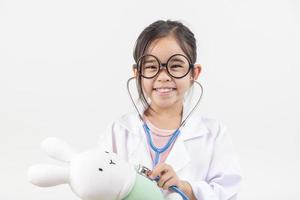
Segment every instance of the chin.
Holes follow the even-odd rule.
[[[166,101],[162,100],[158,100],[160,101],[155,101],[152,103],[156,105],[154,106],[157,107],[164,109],[171,108],[176,105],[176,101],[164,100]]]

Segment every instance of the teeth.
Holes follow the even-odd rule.
[[[173,88],[156,88],[156,91],[164,93],[162,92],[169,92],[173,90]]]

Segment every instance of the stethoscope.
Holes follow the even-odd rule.
[[[193,112],[195,111],[199,104],[201,100],[203,93],[203,89],[202,85],[198,82],[194,80],[194,84],[195,82],[201,89],[201,94],[194,107],[186,117],[181,123],[180,125],[171,136],[168,141],[163,147],[159,148],[154,145],[151,135],[151,133],[150,129],[144,120],[133,98],[129,88],[130,88],[129,85],[132,80],[136,79],[136,77],[131,77],[127,82],[127,90],[130,98],[133,104],[135,109],[137,112],[142,123],[143,128],[147,138],[147,140],[151,149],[155,152],[155,157],[153,161],[153,167],[154,167],[159,163],[161,154],[169,149],[175,142],[178,136],[180,135],[181,131],[180,131],[185,125],[187,121]],[[184,200],[189,200],[189,198],[176,186],[170,186],[170,189],[178,193],[183,199]],[[141,171],[148,171],[150,170],[143,166],[140,168],[144,169]],[[155,180],[156,181],[160,180],[158,176]]]

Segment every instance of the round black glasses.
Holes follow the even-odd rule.
[[[138,71],[141,75],[143,77],[149,79],[153,78],[160,72],[161,68],[165,67],[169,75],[174,78],[179,79],[185,77],[190,71],[193,67],[194,65],[190,63],[189,59],[185,56],[181,54],[175,54],[170,57],[167,61],[166,63],[161,63],[157,57],[153,55],[147,54],[145,55],[144,55],[139,58],[136,66]]]

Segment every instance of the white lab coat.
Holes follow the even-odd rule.
[[[233,149],[229,135],[225,134],[225,128],[221,124],[214,120],[201,117],[200,115],[194,114],[188,120],[185,126],[181,129],[181,133],[172,148],[165,162],[172,166],[180,179],[188,181],[192,187],[194,194],[198,200],[233,200],[237,199],[237,194],[240,187],[241,177],[240,168]],[[100,144],[113,151],[128,161],[133,164],[141,164],[152,169],[152,161],[150,155],[147,141],[141,121],[136,113],[131,113],[124,116],[110,124],[107,130],[100,138]]]

